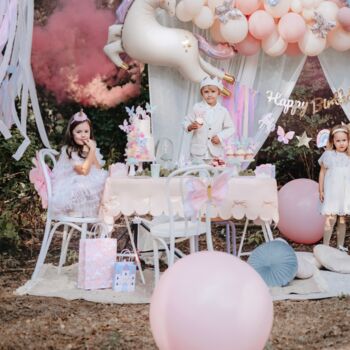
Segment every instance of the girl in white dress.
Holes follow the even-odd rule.
[[[65,145],[62,148],[59,160],[53,170],[53,196],[52,200],[54,212],[77,217],[97,217],[101,197],[107,175],[107,171],[100,168],[104,165],[102,157],[94,139],[91,122],[86,115],[81,111],[71,117],[66,133]]]
[[[320,167],[319,182],[319,193],[322,204],[321,213],[326,216],[323,240],[323,244],[329,245],[332,232],[338,216],[337,229],[337,245],[339,250],[348,251],[344,246],[346,228],[345,223],[345,215],[350,215],[350,168],[349,145],[349,129],[344,125],[334,126],[330,133],[327,148],[327,149],[322,155],[319,160]]]

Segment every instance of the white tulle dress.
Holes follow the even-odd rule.
[[[345,153],[332,150],[326,150],[319,159],[319,164],[324,166],[326,170],[324,182],[324,201],[321,207],[321,213],[324,215],[350,215],[350,157]]]
[[[92,165],[89,174],[85,175],[78,175],[74,169],[74,166],[81,164],[86,160],[79,157],[76,152],[72,152],[72,156],[70,159],[66,152],[66,147],[64,146],[61,151],[60,157],[56,165],[53,170],[53,178],[52,183],[53,191],[52,204],[54,213],[64,214],[81,217],[97,217],[102,193],[106,179],[108,174],[106,170],[96,168],[96,166]],[[100,165],[103,166],[104,162],[100,153],[99,149],[96,149],[96,157]]]

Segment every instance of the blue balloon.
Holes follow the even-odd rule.
[[[266,1],[268,5],[273,7],[278,5],[280,1],[281,0],[266,0]]]
[[[251,253],[248,262],[260,275],[268,286],[272,287],[277,286],[281,287],[286,285],[295,278],[298,267],[297,258],[295,253],[291,246],[289,246],[286,242],[276,240],[262,244]]]

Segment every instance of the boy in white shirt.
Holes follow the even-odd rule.
[[[218,102],[218,98],[223,84],[216,78],[207,77],[200,83],[200,90],[203,100],[193,106],[192,112],[185,117],[184,126],[187,133],[192,133],[191,148],[190,152],[192,161],[196,162],[209,161],[215,158],[224,158],[224,141],[233,136],[235,129],[232,119],[227,109]]]

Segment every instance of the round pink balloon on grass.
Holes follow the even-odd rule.
[[[220,252],[200,252],[185,257],[177,262],[164,273],[154,291],[150,307],[150,319],[152,334],[160,350],[193,349],[210,350],[214,349],[227,350],[252,350],[263,349],[271,331],[273,316],[273,308],[272,299],[268,288],[260,276],[250,265],[231,255]]]
[[[282,234],[284,236],[292,241],[297,243],[312,244],[317,242],[323,237],[324,223],[325,219],[320,213],[320,205],[318,187],[318,183],[308,179],[298,179],[290,182],[283,186],[278,193],[279,207],[279,217],[278,227]]]

